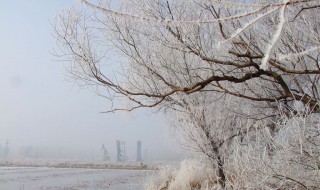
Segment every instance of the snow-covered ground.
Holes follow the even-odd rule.
[[[121,170],[99,169],[65,169],[49,168],[11,167],[0,167],[0,189],[3,190],[85,190],[103,190],[107,189],[116,190],[139,190],[143,189],[143,185],[147,177],[151,175],[155,175],[155,171],[139,170]]]

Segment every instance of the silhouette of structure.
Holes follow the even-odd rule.
[[[6,141],[5,152],[4,159],[7,160],[9,151],[9,141],[8,140]]]
[[[104,144],[103,143],[101,148],[103,152],[103,161],[110,161],[110,157],[108,152]]]
[[[136,160],[137,162],[141,162],[142,161],[141,148],[142,142],[141,141],[137,141],[137,155]]]

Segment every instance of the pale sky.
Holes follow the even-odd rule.
[[[0,144],[3,148],[7,139],[11,148],[22,146],[47,147],[57,153],[59,149],[63,151],[78,150],[85,154],[93,154],[100,155],[100,146],[104,143],[114,159],[116,142],[117,139],[126,141],[129,159],[135,159],[134,153],[137,140],[142,140],[142,149],[147,149],[155,158],[158,152],[165,152],[172,143],[168,141],[166,122],[160,115],[151,115],[150,111],[142,110],[132,113],[102,114],[98,112],[109,109],[109,102],[93,93],[88,89],[82,89],[78,86],[66,80],[66,72],[63,63],[54,61],[55,57],[49,53],[55,46],[55,42],[51,34],[51,29],[50,21],[64,9],[74,6],[80,6],[76,0],[30,0],[26,1],[20,0],[11,0],[9,1],[0,1],[0,106]]]

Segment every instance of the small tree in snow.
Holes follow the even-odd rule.
[[[192,153],[196,154],[197,157],[209,161],[216,170],[217,182],[220,187],[225,187],[226,183],[230,185],[230,180],[226,177],[231,175],[225,167],[224,162],[229,156],[233,152],[232,147],[234,147],[233,143],[235,138],[241,138],[253,129],[252,127],[256,121],[245,117],[244,112],[252,111],[253,109],[249,110],[250,106],[249,104],[239,107],[241,99],[230,96],[215,97],[209,92],[205,93],[195,93],[191,95],[182,95],[174,98],[175,104],[168,114],[171,120],[172,130],[174,136],[182,146]]]

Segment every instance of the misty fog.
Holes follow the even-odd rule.
[[[101,161],[103,156],[102,147],[103,143],[110,155],[112,161],[116,161],[116,140],[124,141],[127,159],[134,162],[136,158],[136,144],[138,140],[142,140],[142,157],[148,161],[161,161],[176,160],[182,157],[178,151],[174,142],[168,140],[168,136],[165,119],[160,115],[151,114],[150,110],[137,111],[133,113],[100,114],[111,106],[109,101],[96,95],[89,87],[80,87],[76,84],[68,80],[63,62],[57,62],[51,52],[55,45],[51,32],[52,28],[50,23],[54,17],[60,13],[62,9],[66,9],[72,6],[81,6],[75,1],[69,1],[59,0],[57,1],[10,1],[2,2],[0,8],[0,42],[0,84],[1,88],[0,99],[1,108],[0,123],[0,159],[15,161],[38,160],[54,160]]]

